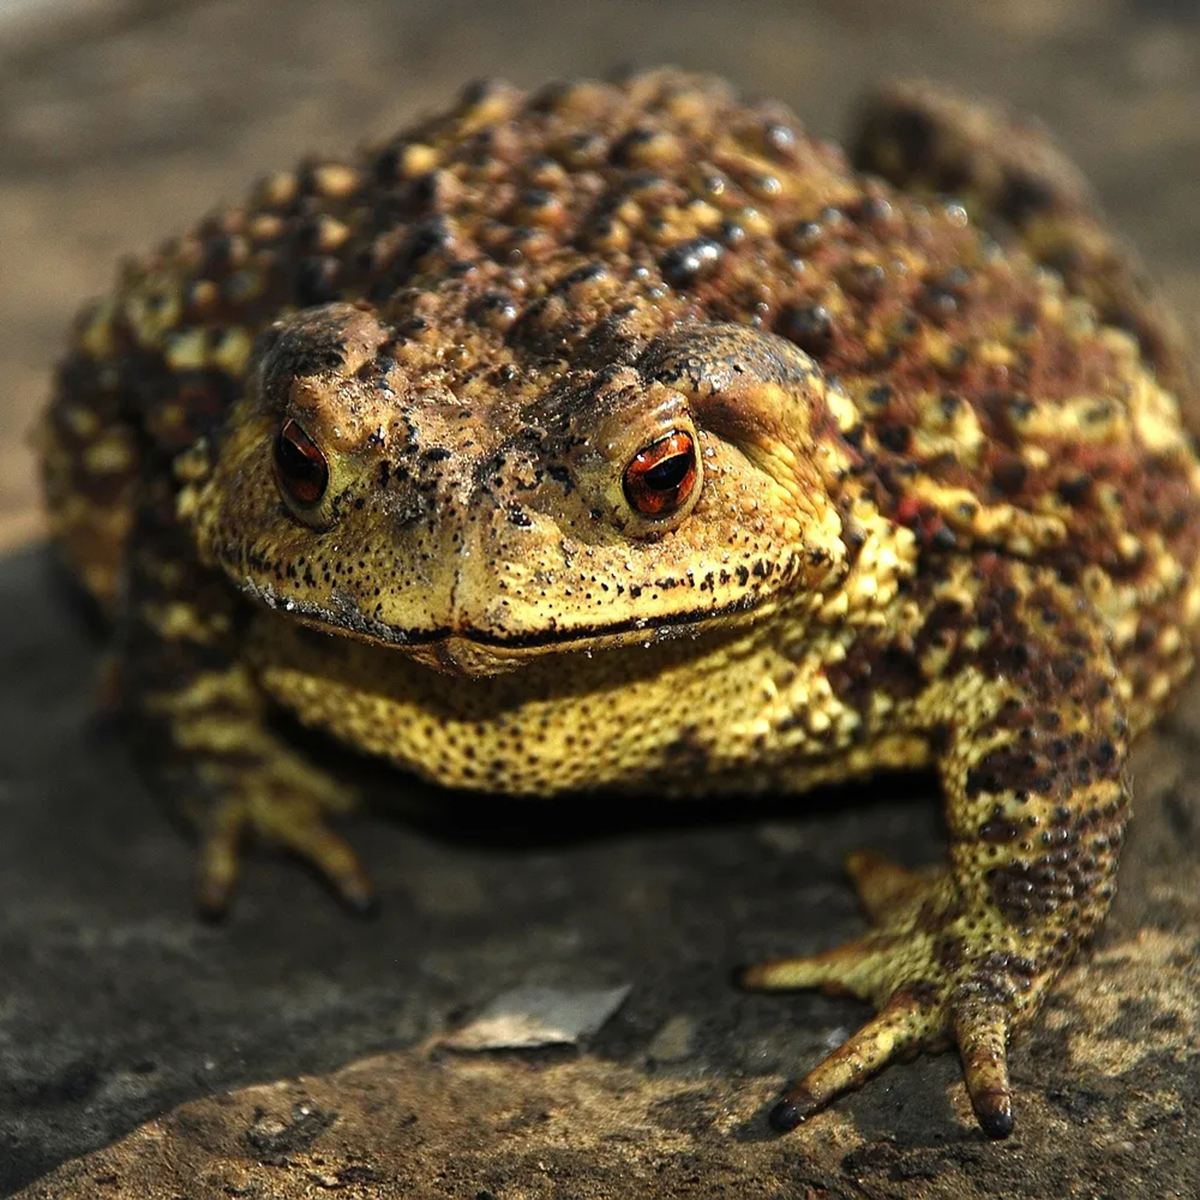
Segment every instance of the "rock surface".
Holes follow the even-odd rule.
[[[20,1195],[28,1200],[172,1200],[181,1195],[300,1197],[335,1191],[349,1197],[430,1200],[452,1197],[607,1199],[614,1196],[778,1198],[917,1197],[940,1200],[1004,1197],[1195,1195],[1200,1182],[1195,1129],[1200,1012],[1195,936],[1146,929],[1101,951],[1062,988],[1027,1051],[1019,1133],[1007,1145],[987,1144],[977,1130],[961,1087],[939,1080],[923,1099],[913,1081],[894,1079],[887,1100],[826,1113],[788,1139],[766,1135],[760,1111],[772,1098],[773,1080],[734,1080],[694,1072],[658,1074],[595,1058],[556,1062],[450,1055],[424,1049],[369,1058],[331,1074],[258,1085],[185,1105],[112,1147],[68,1164]],[[942,1119],[922,1120],[932,1106],[944,1110]]]
[[[119,743],[89,715],[97,651],[40,552],[23,552],[0,564],[0,1196],[10,1194],[74,1155],[29,1196],[319,1195],[335,1187],[352,1197],[697,1196],[1196,1196],[1200,1181],[1200,684],[1136,757],[1136,819],[1115,910],[1095,954],[1071,973],[1015,1053],[1019,1130],[1007,1144],[988,1145],[970,1120],[956,1062],[948,1055],[897,1068],[784,1140],[767,1133],[763,1113],[782,1080],[815,1060],[866,1012],[846,1000],[741,995],[727,984],[728,968],[757,956],[829,946],[862,927],[839,864],[851,848],[874,845],[916,865],[944,853],[932,780],[896,779],[820,795],[791,811],[589,803],[544,807],[439,796],[385,774],[364,779],[391,819],[361,819],[349,829],[381,886],[384,913],[373,924],[351,920],[294,864],[253,860],[231,923],[205,928],[189,910],[191,849],[140,785]],[[1159,0],[997,0],[984,6],[941,0],[631,4],[476,6],[448,21],[436,0],[332,6],[313,0],[90,5],[88,20],[0,49],[0,544],[35,532],[30,459],[18,438],[41,401],[62,328],[79,298],[106,286],[117,253],[147,244],[302,151],[384,132],[485,71],[529,84],[554,73],[599,72],[619,61],[679,60],[787,100],[816,131],[836,134],[852,96],[881,73],[925,74],[1004,97],[1045,118],[1082,162],[1121,226],[1134,235],[1194,329],[1200,328],[1200,18],[1193,6]],[[435,1046],[513,988],[604,989],[628,983],[631,995],[584,1049],[468,1057]]]

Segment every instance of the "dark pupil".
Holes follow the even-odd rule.
[[[276,444],[276,457],[278,466],[293,494],[300,501],[313,502],[320,498],[327,481],[327,466],[320,452],[303,431],[296,428],[290,421],[279,434]]]
[[[691,468],[691,455],[684,453],[674,455],[655,465],[643,474],[642,481],[648,488],[658,491],[666,491],[678,487],[683,481]]]
[[[280,435],[278,451],[280,466],[288,478],[300,483],[319,485],[324,470],[323,465],[310,451],[306,453],[290,437]]]

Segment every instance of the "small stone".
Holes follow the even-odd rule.
[[[584,989],[573,991],[534,986],[515,989],[498,996],[469,1024],[442,1040],[442,1045],[458,1050],[526,1049],[559,1044],[573,1045],[595,1034],[625,1001],[631,990],[631,984],[608,989]]]
[[[683,1014],[674,1014],[662,1025],[646,1048],[646,1056],[648,1060],[661,1063],[671,1063],[685,1060],[692,1056],[692,1043],[696,1028],[696,1020]]]

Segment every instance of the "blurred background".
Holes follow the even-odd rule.
[[[1193,0],[595,0],[585,3],[503,0],[0,0],[0,550],[38,536],[35,471],[24,437],[46,394],[47,376],[73,309],[109,284],[115,260],[189,224],[220,199],[238,197],[252,178],[310,151],[344,153],[447,101],[466,79],[489,74],[531,86],[557,75],[602,74],[618,66],[669,62],[726,75],[746,91],[782,98],[818,135],[837,137],[861,88],[883,76],[926,75],[1002,100],[1045,119],[1089,175],[1115,220],[1141,248],[1194,331],[1200,326],[1200,4]]]

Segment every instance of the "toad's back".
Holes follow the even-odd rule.
[[[88,585],[108,607],[116,594],[139,460],[157,452],[160,470],[176,452],[218,428],[242,388],[255,335],[286,312],[339,299],[364,299],[384,309],[406,339],[426,346],[450,379],[525,356],[569,365],[580,343],[611,331],[614,315],[640,304],[638,335],[692,319],[742,322],[789,338],[841,381],[861,412],[863,457],[881,465],[882,502],[928,537],[995,541],[1019,552],[1049,552],[1076,574],[1090,562],[1125,581],[1163,579],[1162,548],[1186,569],[1197,553],[1175,407],[1139,368],[1135,342],[1097,324],[1095,308],[1069,295],[1060,280],[978,234],[957,202],[927,207],[850,171],[839,150],[805,137],[791,114],[776,106],[745,107],[720,83],[663,71],[614,86],[577,82],[526,95],[499,85],[469,88],[459,105],[353,162],[314,161],[263,181],[245,206],[224,209],[141,263],[127,265],[115,294],[81,316],[74,351],[62,366],[46,459],[53,526]],[[1039,196],[1003,214],[1030,223]],[[459,352],[459,368],[443,362],[449,345]],[[1119,323],[1136,325],[1126,300]]]
[[[527,95],[501,85],[469,88],[455,108],[348,162],[309,161],[126,270],[112,296],[82,314],[44,426],[45,479],[53,532],[82,581],[122,629],[126,709],[168,763],[205,838],[204,897],[220,905],[232,884],[236,841],[246,828],[316,859],[347,896],[363,899],[366,885],[350,852],[322,823],[346,795],[265,731],[267,700],[442,782],[542,793],[600,783],[699,791],[730,784],[797,788],[886,766],[937,763],[947,794],[954,869],[926,888],[890,867],[859,867],[865,901],[886,927],[844,964],[777,977],[845,986],[883,1005],[879,1022],[810,1075],[790,1112],[812,1107],[904,1047],[958,1037],[978,1113],[993,1133],[1007,1128],[1003,1039],[1107,908],[1125,810],[1120,778],[1129,732],[1145,727],[1190,668],[1198,614],[1199,471],[1177,413],[1194,371],[1175,324],[1094,211],[1078,178],[1039,134],[941,94],[895,88],[866,109],[855,170],[778,105],[746,106],[715,81],[663,70],[612,84],[574,82]]]

